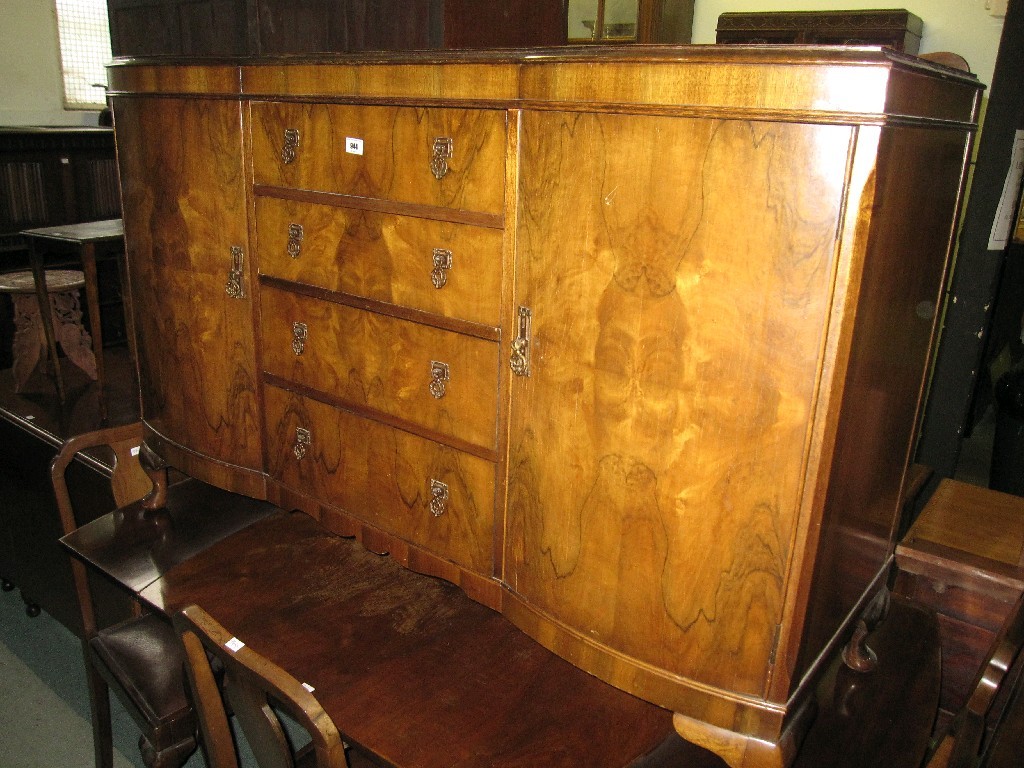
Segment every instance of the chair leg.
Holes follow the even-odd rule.
[[[91,662],[88,647],[84,645],[83,649],[90,702],[96,768],[112,768],[113,762],[112,730],[109,691],[106,683],[96,671]]]
[[[195,739],[189,739],[172,746],[168,747],[158,753],[143,733],[139,739],[139,747],[143,762],[148,768],[180,768],[197,748],[197,743]]]

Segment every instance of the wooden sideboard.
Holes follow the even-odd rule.
[[[882,49],[726,47],[568,49],[196,63],[117,62],[111,80],[148,444],[168,462],[208,482],[301,510],[414,569],[450,580],[579,667],[673,712],[681,735],[721,753],[732,766],[778,766],[789,762],[813,713],[808,701],[819,677],[884,586],[892,561],[904,483],[981,89],[973,77]]]

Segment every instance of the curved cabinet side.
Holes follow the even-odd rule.
[[[137,329],[143,418],[152,431],[169,444],[215,462],[207,473],[201,460],[189,461],[189,473],[233,490],[250,491],[262,468],[253,318],[241,128],[241,103],[227,100],[117,96],[114,105],[125,224],[126,247]]]

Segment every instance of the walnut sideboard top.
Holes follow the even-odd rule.
[[[110,76],[148,444],[169,463],[217,485],[301,509],[415,569],[451,580],[565,658],[625,690],[672,710],[681,735],[719,751],[732,766],[781,765],[790,760],[809,716],[814,683],[880,589],[891,565],[901,498],[980,98],[974,77],[878,48],[694,46],[389,55],[307,59],[115,62]]]

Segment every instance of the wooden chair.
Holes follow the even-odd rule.
[[[926,764],[926,768],[973,768],[980,766],[1003,768],[1019,764],[1020,752],[1008,750],[1007,744],[1013,741],[1016,746],[1021,740],[1020,730],[1024,705],[1024,628],[1024,596],[1020,596],[994,641],[989,656],[979,671],[969,699],[961,711],[957,713],[947,732],[940,740]],[[1013,762],[1005,762],[1004,754],[1009,755]]]
[[[161,616],[136,610],[132,617],[116,625],[101,629],[97,627],[96,613],[84,563],[72,557],[71,566],[83,624],[83,652],[90,697],[96,767],[107,768],[112,765],[112,742],[109,690],[113,690],[142,731],[139,743],[144,763],[152,768],[180,766],[196,748],[197,720],[187,697],[182,669],[185,658],[172,626]],[[151,493],[155,486],[132,451],[143,442],[140,423],[75,436],[65,443],[51,465],[51,476],[64,534],[73,533],[77,525],[65,477],[65,470],[76,455],[87,449],[108,445],[115,455],[112,482],[113,497],[119,509]]]
[[[354,753],[351,764],[337,728],[310,691],[291,675],[255,651],[243,645],[199,606],[192,605],[175,614],[173,621],[183,644],[187,661],[186,667],[194,704],[198,713],[203,745],[209,768],[238,768],[239,764],[220,691],[211,666],[211,656],[224,666],[223,689],[260,768],[286,768],[312,766],[319,768],[356,768],[373,765],[360,755]],[[313,741],[297,753],[293,753],[281,723],[270,702],[282,709],[309,733]]]

